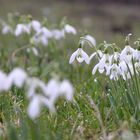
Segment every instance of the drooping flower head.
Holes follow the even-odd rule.
[[[74,62],[75,58],[79,63],[82,63],[84,60],[88,65],[90,62],[90,61],[89,57],[85,51],[83,51],[82,46],[82,45],[80,42],[79,47],[71,56],[69,62],[70,64]]]

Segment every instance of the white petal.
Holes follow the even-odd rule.
[[[11,85],[11,81],[9,80],[7,75],[1,71],[0,72],[0,91],[6,91],[10,89]]]
[[[95,74],[98,68],[99,64],[96,64],[93,69],[92,72],[93,76]]]
[[[69,62],[69,64],[73,63],[73,62],[75,59],[77,55],[78,51],[77,49],[71,56]]]
[[[96,46],[96,42],[95,38],[90,35],[86,35],[85,38],[86,39],[91,42],[92,45],[95,46]]]
[[[35,20],[34,19],[31,23],[31,27],[37,32],[39,31],[41,27],[41,23],[39,21]]]
[[[67,100],[71,101],[73,99],[73,95],[74,91],[73,87],[69,81],[68,80],[64,80],[60,85],[60,93],[62,93],[67,99]]]
[[[46,93],[45,94],[50,97],[48,98],[53,101],[51,102],[55,102],[57,98],[58,98],[60,94],[59,87],[60,85],[58,81],[54,79],[51,79],[48,83],[46,87]]]
[[[66,24],[64,28],[65,32],[67,33],[71,33],[75,35],[76,33],[76,29],[72,26],[68,24]]]
[[[90,60],[95,57],[97,53],[95,51],[92,55],[91,53]]]
[[[15,84],[17,87],[21,88],[23,85],[27,77],[27,75],[23,69],[19,68],[16,68],[9,74],[8,79],[13,83],[11,84]]]
[[[34,98],[31,100],[29,105],[28,108],[27,112],[30,118],[33,119],[37,118],[39,116],[40,112],[40,106],[41,108],[40,104],[41,106],[40,101],[40,100],[38,96],[34,96],[36,97],[32,97]]]
[[[82,56],[86,63],[89,64],[90,62],[89,56],[86,54],[88,53],[86,53],[82,50],[81,49]]]

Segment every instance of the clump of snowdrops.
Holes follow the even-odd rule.
[[[27,91],[26,96],[29,101],[29,105],[27,109],[27,112],[30,118],[33,119],[37,118],[40,114],[41,110],[41,108],[43,105],[47,107],[50,111],[50,112],[55,113],[56,111],[55,104],[57,99],[61,96],[67,97],[66,98],[66,100],[71,101],[73,100],[74,89],[72,85],[69,80],[65,79],[60,81],[58,77],[50,79],[47,84],[38,78],[36,77],[31,77],[26,73],[24,69],[19,67],[15,68],[13,67],[12,71],[8,74],[4,73],[1,69],[0,74],[0,92],[7,92],[14,86],[18,88],[22,88],[25,87]],[[60,40],[63,38],[65,38],[66,34],[71,34],[75,35],[77,33],[76,29],[72,26],[68,24],[63,24],[63,25],[60,30],[56,28],[50,29],[46,26],[47,22],[45,19],[42,24],[40,21],[32,19],[32,17],[30,16],[19,16],[19,21],[18,19],[16,24],[14,15],[10,15],[8,19],[9,22],[5,22],[4,20],[1,20],[1,24],[2,32],[3,35],[9,35],[9,34],[15,37],[15,40],[19,40],[17,39],[22,36],[27,36],[27,38],[28,44],[16,49],[12,52],[12,56],[11,58],[13,62],[15,58],[18,53],[23,51],[25,49],[27,54],[31,51],[33,52],[35,56],[39,56],[38,48],[41,46],[46,47],[49,45],[49,40]]]
[[[79,43],[79,47],[71,56],[69,62],[70,64],[74,63],[75,58],[79,63],[80,63],[84,62],[89,65],[90,63],[93,64],[92,61],[94,61],[94,65],[92,71],[92,73],[96,80],[96,76],[97,70],[102,76],[102,74],[106,75],[107,78],[108,76],[109,87],[107,90],[107,94],[109,98],[112,105],[113,106],[115,106],[119,100],[121,101],[123,105],[127,104],[130,114],[133,115],[139,120],[140,118],[139,114],[140,108],[139,103],[140,105],[140,80],[139,76],[140,68],[140,39],[134,42],[135,48],[130,46],[130,38],[131,34],[127,34],[125,41],[125,45],[124,48],[118,47],[115,43],[109,44],[105,41],[97,46],[96,45],[95,39],[90,36],[81,37]],[[89,56],[84,50],[84,49],[86,42],[90,47],[94,48],[94,52]]]

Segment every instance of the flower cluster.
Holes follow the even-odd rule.
[[[43,46],[47,46],[48,44],[49,39],[52,39],[59,40],[63,38],[64,38],[66,33],[75,35],[77,33],[76,29],[72,26],[68,24],[65,24],[63,28],[61,29],[50,29],[47,27],[43,25],[42,24],[42,23],[37,20],[31,20],[30,22],[24,23],[18,23],[14,29],[12,26],[11,26],[4,22],[0,23],[2,24],[2,33],[4,34],[8,34],[10,33],[16,36],[17,37],[23,34],[31,35],[30,42],[36,44],[42,44]]]
[[[61,96],[64,96],[68,101],[72,101],[73,97],[74,90],[72,85],[68,80],[64,80],[61,82],[55,79],[52,79],[46,84],[42,81],[34,77],[29,77],[23,69],[19,68],[15,68],[15,69],[8,74],[8,75],[6,74],[2,71],[0,71],[0,91],[8,91],[13,86],[17,86],[15,87],[21,88],[25,85],[27,88],[27,98],[28,98],[30,103],[29,104],[27,111],[30,118],[33,119],[34,119],[40,115],[41,108],[43,105],[47,107],[52,113],[56,112],[55,105],[56,100]]]
[[[95,46],[96,45],[92,43],[90,39],[83,37],[82,42],[89,42],[95,47],[96,51],[89,56],[88,55],[82,48],[83,46],[80,40],[80,46],[77,51],[76,51],[71,55],[69,63],[71,64],[74,60],[76,58],[79,63],[80,63],[84,61],[88,64],[95,58],[97,58],[98,62],[93,68],[92,72],[93,76],[96,72],[97,71],[99,71],[99,73],[104,73],[112,79],[114,80],[118,80],[119,77],[121,77],[125,80],[130,79],[134,74],[138,74],[138,73],[140,69],[140,41],[136,41],[136,44],[138,44],[139,48],[137,49],[132,48],[129,44],[129,39],[131,34],[129,34],[126,38],[126,44],[123,50],[121,51],[117,51],[120,49],[114,43],[112,44],[108,44],[105,42],[101,45],[104,47],[102,51],[101,46],[98,50]]]

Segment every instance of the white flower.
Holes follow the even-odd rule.
[[[27,75],[23,69],[19,68],[15,68],[8,76],[8,80],[12,82],[11,83],[20,88],[22,87],[27,77]]]
[[[2,33],[5,34],[12,33],[13,31],[11,27],[9,25],[5,24],[4,24],[2,29]]]
[[[51,102],[53,101],[47,98],[41,98],[41,100],[42,104],[46,106],[49,110],[51,113],[56,113],[56,110],[54,102]]]
[[[18,36],[22,34],[22,33],[26,33],[29,34],[30,32],[30,27],[28,25],[24,24],[17,24],[15,31],[15,36]]]
[[[71,33],[75,35],[77,33],[75,28],[72,26],[68,24],[67,23],[64,27],[65,32],[67,33]]]
[[[84,38],[90,42],[93,46],[96,46],[96,42],[95,38],[90,35],[86,35]]]
[[[121,75],[121,71],[120,67],[116,64],[114,64],[116,63],[112,64],[109,68],[107,72],[107,75],[110,75],[110,79],[118,80],[119,75]]]
[[[115,60],[116,62],[119,61],[120,61],[120,53],[118,52],[114,52],[113,56],[112,54],[113,60]]]
[[[28,86],[28,92],[27,96],[30,100],[33,96],[39,95],[37,94],[41,94],[36,92],[38,91],[35,89],[40,88],[41,89],[43,94],[45,95],[46,93],[46,86],[44,82],[36,78],[28,78],[26,83]]]
[[[41,99],[42,97],[38,95],[37,95],[33,97],[30,102],[28,107],[27,112],[30,118],[33,119],[37,118],[40,114],[41,108]]]
[[[0,91],[5,91],[9,90],[11,86],[11,82],[8,80],[8,76],[4,73],[1,71],[0,72]]]
[[[70,64],[73,63],[73,62],[76,58],[78,62],[81,63],[84,61],[88,64],[90,63],[90,61],[89,57],[86,52],[81,49],[83,48],[78,48],[71,56],[69,62]]]
[[[47,36],[41,35],[35,34],[37,35],[34,35],[31,39],[31,41],[35,43],[35,44],[39,44],[39,43],[43,45],[43,46],[47,46],[48,44],[48,38],[45,37]]]
[[[123,60],[128,63],[131,62],[132,58],[133,57],[135,53],[135,49],[133,49],[130,45],[126,45],[124,49],[122,51],[120,55],[120,59]]]
[[[45,36],[47,38],[51,38],[53,36],[52,32],[45,27],[42,27],[38,32],[37,34],[40,35]]]
[[[111,56],[108,54],[104,54],[102,58],[100,59],[99,63],[95,65],[92,71],[93,76],[95,74],[97,70],[101,73],[103,73],[105,70],[107,72],[112,62],[112,56]]]
[[[134,56],[135,60],[139,62],[140,64],[140,50],[138,50],[136,49],[134,53]]]
[[[73,87],[69,81],[67,80],[66,80],[62,81],[62,83],[60,85],[60,89],[59,89],[61,94],[65,96],[68,101],[71,101],[73,99],[73,95],[74,91]]]
[[[40,22],[36,20],[32,20],[30,24],[28,25],[32,28],[33,28],[34,31],[38,32],[39,31],[41,27],[41,23]]]
[[[124,80],[130,79],[132,74],[132,77],[134,75],[134,71],[132,63],[126,63],[125,61],[121,61],[119,64],[119,66],[121,70],[121,74]]]
[[[52,33],[53,38],[57,40],[61,40],[60,39],[65,37],[65,35],[64,30],[59,30],[55,29],[51,31]]]
[[[48,83],[46,87],[46,95],[50,97],[48,98],[54,103],[60,94],[59,95],[60,91],[59,93],[60,84],[57,80],[53,79],[51,79]]]

